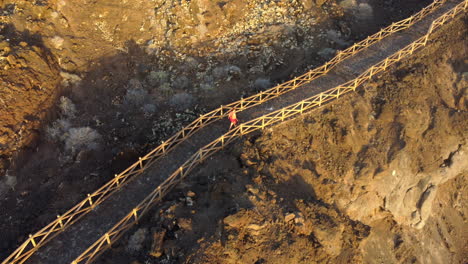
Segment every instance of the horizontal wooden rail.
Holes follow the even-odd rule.
[[[340,63],[393,34],[408,28],[428,15],[444,4],[448,0],[435,0],[435,1],[417,13],[410,17],[392,24],[376,33],[342,51],[338,51],[337,55],[325,64],[289,81],[278,85],[270,89],[218,108],[208,113],[204,114],[185,127],[127,168],[94,192],[90,194],[84,199],[52,222],[31,236],[7,258],[1,264],[12,263],[23,263],[42,246],[65,229],[74,223],[112,195],[116,191],[120,190],[123,186],[142,173],[153,164],[162,156],[169,152],[177,145],[186,140],[198,130],[216,121],[226,117],[229,111],[236,109],[242,111],[270,100],[300,87],[326,74]]]
[[[353,80],[294,104],[241,124],[207,145],[191,156],[179,169],[174,172],[136,207],[115,225],[104,235],[93,244],[77,258],[72,262],[73,264],[84,263],[90,263],[100,254],[108,248],[124,234],[124,232],[137,223],[140,218],[150,209],[153,204],[160,202],[163,198],[172,188],[186,177],[194,167],[202,162],[211,155],[220,150],[240,136],[274,125],[289,119],[297,117],[305,112],[319,107],[349,92],[354,91],[361,85],[376,75],[388,70],[389,66],[409,57],[417,50],[423,47],[427,44],[429,38],[436,29],[467,9],[468,5],[468,0],[465,0],[444,14],[434,20],[426,34],[373,66]]]

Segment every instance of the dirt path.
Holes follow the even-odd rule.
[[[39,263],[52,261],[69,262],[86,248],[128,212],[166,177],[177,168],[192,154],[199,148],[205,145],[225,132],[227,127],[227,121],[221,120],[201,130],[189,141],[180,145],[172,152],[155,164],[153,168],[96,208],[95,211],[61,234],[42,249],[42,250],[30,260]],[[275,99],[264,105],[258,106],[240,113],[241,120],[248,120],[266,113],[272,109],[277,109],[315,94],[357,76],[358,71],[349,72],[350,68],[366,69],[378,61],[406,45],[419,36],[426,32],[431,20],[455,5],[455,1],[450,1],[441,8],[407,31],[396,34],[375,47],[364,51],[362,55],[353,58],[339,66],[329,75],[319,79],[304,87],[288,94],[283,98]],[[101,219],[106,219],[105,223]]]

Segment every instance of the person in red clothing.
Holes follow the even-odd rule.
[[[236,110],[234,109],[233,109],[229,112],[228,117],[230,122],[230,126],[229,130],[230,129],[234,126],[235,127],[239,123],[239,119],[238,121],[236,114]]]

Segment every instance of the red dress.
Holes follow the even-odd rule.
[[[228,117],[231,123],[231,126],[236,126],[238,123],[239,122],[236,116],[236,114],[235,110],[233,110],[229,113]]]

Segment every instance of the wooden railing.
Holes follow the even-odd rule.
[[[283,94],[293,90],[327,73],[342,61],[352,56],[396,32],[406,29],[432,12],[442,5],[447,0],[437,0],[416,14],[404,20],[394,23],[362,41],[340,52],[331,60],[323,65],[296,78],[260,93],[227,105],[221,107],[201,116],[197,119],[167,140],[119,174],[115,175],[115,177],[72,208],[62,215],[58,215],[56,220],[32,235],[6,259],[1,263],[22,263],[30,257],[40,247],[56,235],[88,213],[105,200],[113,193],[118,190],[136,176],[140,174],[154,163],[157,159],[171,150],[177,145],[188,138],[199,129],[215,121],[225,117],[230,110],[234,108],[241,111],[277,97]]]
[[[341,62],[355,55],[361,51],[377,43],[381,40],[395,33],[408,28],[444,4],[448,0],[435,0],[434,2],[414,15],[398,22],[394,23],[387,27],[346,49],[338,52],[335,57],[323,65],[289,81],[276,86],[270,89],[218,108],[201,116],[188,125],[157,147],[126,169],[120,173],[101,187],[63,214],[58,216],[55,220],[34,234],[30,235],[28,239],[1,263],[23,263],[42,246],[65,229],[70,226],[92,210],[108,198],[116,191],[120,190],[123,186],[142,173],[161,157],[171,150],[176,146],[187,139],[197,131],[211,123],[226,117],[228,112],[234,108],[241,111],[260,104],[296,89],[326,74]]]
[[[298,116],[305,112],[321,106],[349,92],[354,91],[361,85],[376,75],[385,71],[393,64],[409,57],[417,50],[425,46],[433,32],[442,25],[467,9],[468,5],[468,0],[465,0],[446,13],[434,20],[427,34],[397,52],[371,67],[358,77],[341,85],[284,108],[244,123],[233,129],[199,150],[193,155],[177,170],[161,184],[136,207],[71,263],[73,264],[84,263],[90,263],[100,254],[112,245],[124,232],[137,223],[140,218],[149,210],[152,205],[161,201],[166,194],[176,185],[185,178],[192,169],[211,155],[220,150],[240,136],[253,132]]]

